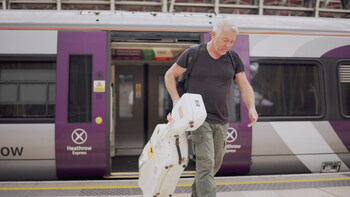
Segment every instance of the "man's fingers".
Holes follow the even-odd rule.
[[[249,126],[247,127],[251,127],[254,126],[257,121],[256,119],[247,125]]]
[[[169,121],[170,123],[173,119],[171,115],[171,114],[170,112],[167,116],[168,123]]]
[[[255,109],[254,110],[250,110],[249,115],[249,117],[251,121],[252,122],[248,124],[248,127],[250,127],[254,126],[257,121],[258,117],[258,116]]]

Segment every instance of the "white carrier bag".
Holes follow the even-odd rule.
[[[186,131],[193,131],[203,124],[207,115],[206,110],[201,95],[195,94],[185,93],[176,105],[172,110],[172,114],[173,120],[165,124],[158,124],[155,129],[149,141],[145,146],[139,159],[139,185],[143,192],[143,197],[167,197],[173,194],[180,177],[188,163],[188,144],[185,130]]]

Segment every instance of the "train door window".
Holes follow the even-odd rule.
[[[56,64],[54,58],[38,57],[17,57],[13,58],[6,58],[6,60],[0,60],[0,118],[53,118],[55,114],[55,98],[56,76]],[[47,95],[51,95],[50,99]]]
[[[120,80],[119,87],[119,117],[122,118],[131,118],[133,117],[134,95],[133,86],[134,82],[133,75],[131,74],[120,74],[119,77],[119,82]]]
[[[81,122],[91,122],[92,109],[91,105],[92,93],[92,62],[93,58],[92,55],[69,55],[69,85],[68,108],[68,122],[74,123]]]
[[[228,107],[229,105],[229,110],[230,122],[239,122],[241,119],[241,104],[240,106],[241,100],[241,96],[239,88],[236,82],[234,81],[232,81],[230,89],[230,93],[229,102]]]
[[[251,73],[251,83],[255,93],[257,110],[261,117],[272,117],[305,116],[321,116],[322,112],[321,91],[320,67],[318,64],[308,63],[278,62],[253,62],[250,67]]]
[[[342,112],[344,116],[350,117],[350,64],[341,64],[339,67],[339,77],[340,87],[340,91],[341,97],[340,95],[341,101],[341,106]]]
[[[165,118],[166,118],[167,114],[169,114],[171,111],[173,106],[171,97],[170,96],[165,86],[164,77],[164,75],[160,75],[159,78],[159,85],[158,83],[159,93],[158,97],[159,101],[158,103],[159,107],[158,106],[159,111],[158,114],[160,119]]]

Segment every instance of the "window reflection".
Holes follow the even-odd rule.
[[[119,77],[119,117],[122,118],[132,118],[134,114],[132,113],[134,112],[133,107],[134,102],[133,79],[133,75],[131,74],[120,74]]]

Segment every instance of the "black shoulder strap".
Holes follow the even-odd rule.
[[[194,65],[198,58],[201,46],[202,46],[205,44],[203,43],[201,44],[192,45],[189,49],[189,56],[187,68],[186,72],[184,74],[186,80],[184,84],[184,89],[187,90],[189,82],[188,84],[188,82]]]
[[[190,76],[190,74],[192,70],[193,66],[197,60],[198,56],[199,56],[200,48],[206,43],[201,43],[203,44],[197,44],[190,47],[189,52],[189,58],[188,63],[187,72]]]

